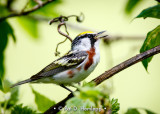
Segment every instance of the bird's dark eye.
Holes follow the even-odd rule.
[[[91,38],[94,36],[90,34],[89,33],[88,37]]]

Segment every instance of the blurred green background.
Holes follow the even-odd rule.
[[[132,14],[128,15],[125,14],[124,9],[127,0],[101,0],[97,1],[89,0],[67,0],[65,1],[61,1],[54,9],[58,14],[67,15],[77,14],[78,16],[82,11],[85,15],[85,19],[83,23],[78,23],[74,20],[70,21],[69,24],[74,26],[68,26],[68,30],[72,38],[74,38],[81,32],[85,30],[98,31],[106,30],[108,34],[112,37],[117,36],[121,36],[125,38],[116,41],[107,46],[102,42],[100,46],[101,54],[101,58],[100,62],[95,70],[85,81],[89,81],[93,79],[101,74],[108,69],[114,66],[139,53],[139,50],[145,38],[147,33],[156,27],[160,22],[159,20],[150,18],[145,19],[145,20],[141,18],[133,20],[143,9],[156,4],[156,1],[152,0],[142,0],[140,4],[136,7]],[[8,20],[14,29],[17,40],[16,44],[11,40],[9,40],[5,53],[5,66],[6,70],[5,77],[14,82],[20,81],[28,78],[39,71],[54,60],[58,58],[54,56],[56,44],[65,38],[57,33],[57,24],[49,25],[47,21],[44,21],[38,24],[38,37],[39,38],[35,39],[24,30],[17,21],[17,18],[12,18]],[[107,85],[108,87],[112,89],[111,97],[118,98],[120,105],[120,109],[119,113],[123,113],[130,107],[141,107],[149,109],[155,112],[160,113],[160,93],[159,89],[160,85],[159,80],[160,82],[160,63],[159,59],[160,55],[155,55],[151,63],[149,65],[148,74],[142,65],[142,63],[139,63],[128,68],[117,74],[110,79],[102,83]],[[57,102],[61,100],[67,96],[69,92],[58,86],[53,84],[32,84],[33,88],[44,95]],[[34,97],[28,83],[20,87],[20,99],[19,103],[23,103],[24,105],[28,105],[36,108],[34,101]],[[68,41],[58,47],[61,55],[65,54],[70,48],[71,43]],[[126,40],[132,37],[140,37],[140,39],[132,40]],[[23,2],[18,4],[22,4],[17,6],[23,7]]]

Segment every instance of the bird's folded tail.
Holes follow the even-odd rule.
[[[33,81],[32,79],[26,79],[26,80],[19,82],[11,86],[11,88],[12,88],[19,85],[27,83]]]

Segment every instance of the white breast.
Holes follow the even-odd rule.
[[[93,61],[92,65],[89,66],[87,70],[85,70],[85,66],[88,60],[88,58],[86,58],[86,59],[81,65],[76,68],[73,68],[62,72],[52,76],[53,77],[50,77],[46,78],[46,81],[43,80],[43,82],[48,83],[53,83],[67,85],[71,85],[73,83],[77,83],[83,80],[90,75],[90,74],[95,68],[99,62],[100,58],[99,45],[99,41],[97,41],[94,46],[95,52],[94,56],[93,57]],[[83,50],[88,51],[92,48],[88,48],[90,47],[86,45],[79,45],[82,47],[75,47],[76,50],[76,48],[79,49],[85,49]],[[73,73],[73,77],[72,75]]]
[[[87,70],[83,70],[86,68],[84,68],[86,63],[88,60],[88,58],[86,58],[86,59],[82,65],[80,66],[78,66],[78,68],[73,68],[65,71],[53,76],[52,79],[54,83],[60,84],[69,85],[73,83],[77,83],[83,80],[90,75],[90,74],[96,67],[99,62],[100,58],[99,46],[94,45],[96,46],[95,49],[95,55],[93,57],[93,63]],[[67,73],[70,72],[71,70],[72,72],[74,75],[74,76],[70,78],[70,76],[65,74],[69,74]],[[79,70],[77,69],[80,68],[82,69]]]

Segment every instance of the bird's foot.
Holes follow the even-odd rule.
[[[74,92],[68,88],[62,84],[63,85],[59,85],[62,87],[72,93]]]

